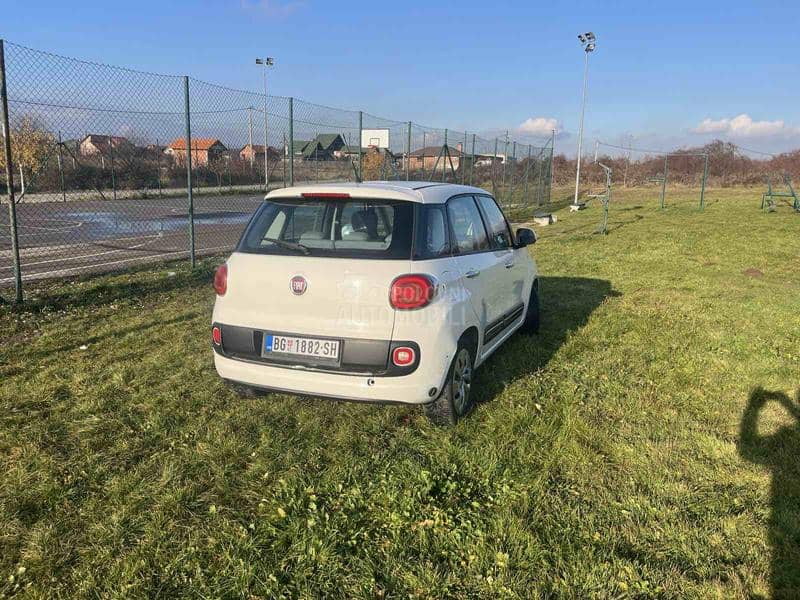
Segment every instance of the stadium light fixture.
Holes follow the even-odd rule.
[[[269,192],[268,147],[268,105],[267,74],[267,68],[274,66],[274,57],[266,57],[264,58],[256,58],[254,62],[258,65],[263,65],[264,107],[263,105],[264,117],[264,174],[265,192]],[[251,146],[251,153],[254,153],[254,149]]]
[[[579,208],[578,202],[581,162],[585,110],[587,98],[588,72],[588,64],[589,54],[593,52],[596,48],[596,35],[592,32],[588,32],[577,35],[583,48],[585,55],[585,60],[581,109],[577,155],[577,162],[575,191],[573,203],[573,207]]]

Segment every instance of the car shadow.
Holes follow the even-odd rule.
[[[771,512],[768,524],[768,538],[772,549],[770,573],[771,598],[795,598],[800,591],[800,460],[800,389],[797,390],[795,400],[791,400],[785,393],[768,391],[758,386],[751,394],[741,422],[739,442],[739,453],[746,460],[769,468],[771,472]],[[768,435],[761,435],[758,430],[759,420],[763,408],[770,402],[775,402],[784,408],[794,420],[791,425],[787,425]]]
[[[609,281],[600,279],[577,277],[547,277],[539,277],[541,313],[541,323],[539,335],[527,336],[517,333],[504,343],[477,371],[473,388],[474,398],[479,402],[490,400],[519,378],[532,374],[546,366],[553,356],[565,342],[570,334],[585,325],[590,316],[606,298],[620,296],[619,292],[614,291]]]

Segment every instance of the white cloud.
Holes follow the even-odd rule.
[[[689,131],[699,134],[725,134],[735,137],[768,137],[777,135],[799,133],[800,129],[787,126],[783,120],[767,121],[754,121],[748,114],[744,113],[732,118],[724,118],[716,120],[709,118],[704,119],[701,123]]]
[[[561,129],[561,124],[556,118],[540,117],[530,117],[518,126],[517,131],[522,134],[544,137],[549,137],[554,129],[558,133]]]

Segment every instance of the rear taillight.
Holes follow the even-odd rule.
[[[401,367],[405,367],[413,364],[416,358],[416,354],[414,348],[403,346],[401,346],[394,349],[392,353],[392,361],[395,366]]]
[[[227,283],[228,269],[226,264],[221,264],[217,269],[215,273],[214,278],[213,285],[216,292],[218,296],[224,296],[227,290]]]
[[[220,346],[222,343],[222,337],[221,330],[219,326],[213,326],[212,331],[212,340],[215,345]]]
[[[421,308],[430,303],[435,295],[436,291],[436,285],[434,280],[430,275],[416,274],[398,276],[391,284],[390,295],[390,303],[393,308],[401,310],[411,310]]]

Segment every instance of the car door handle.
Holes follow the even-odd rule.
[[[474,278],[479,276],[480,275],[480,271],[476,270],[470,270],[465,273],[465,277],[468,278]]]

